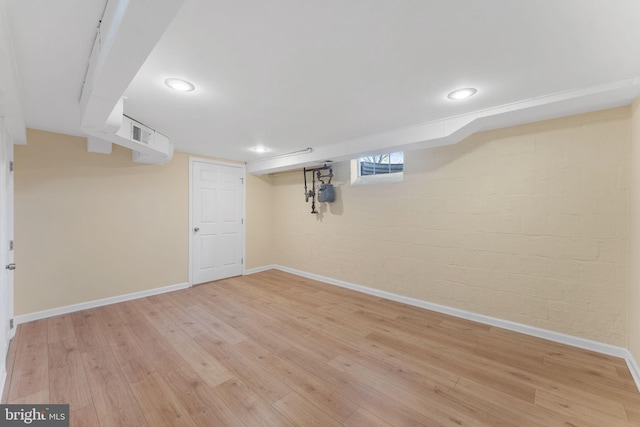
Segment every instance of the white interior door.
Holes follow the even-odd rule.
[[[13,335],[14,330],[10,326],[10,322],[13,316],[13,265],[14,260],[12,243],[13,239],[13,174],[11,166],[13,159],[13,144],[3,122],[0,118],[0,269],[0,315],[0,348],[2,352],[1,379],[3,383],[6,375],[5,357],[8,351],[9,342]]]
[[[244,232],[244,188],[245,168],[239,165],[211,162],[192,158],[190,164],[191,183],[190,200],[190,244],[191,284],[198,284],[243,274]]]
[[[6,158],[5,164],[6,184],[6,225],[5,223],[6,235],[5,248],[8,249],[7,256],[7,265],[11,265],[15,268],[14,259],[14,172],[13,168],[14,152],[14,147],[13,140],[7,135],[7,142],[5,146]],[[13,270],[8,269],[3,293],[4,315],[5,321],[4,330],[6,339],[8,345],[9,339],[13,337],[15,333],[15,328],[9,325],[14,316],[14,274]]]

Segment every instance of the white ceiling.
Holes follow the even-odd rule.
[[[549,117],[628,103],[638,92],[640,69],[640,0],[483,0],[269,0],[235,0],[231,1],[187,0],[125,92],[125,114],[167,135],[179,151],[245,161],[283,154],[309,147],[331,159],[367,150],[363,142],[389,140],[388,147],[401,145],[401,131],[426,123],[447,123],[462,115],[476,119],[489,111],[505,116],[488,127],[543,118],[540,107],[548,105]],[[5,5],[20,81],[26,126],[81,136],[79,98],[97,26],[105,6],[106,0],[0,0]],[[162,83],[168,77],[182,77],[197,85],[193,93],[176,93]],[[445,96],[450,90],[470,86],[478,88],[477,95],[466,101],[450,101]],[[537,102],[536,114],[502,114],[527,109]],[[260,144],[271,150],[263,155],[250,150]],[[562,94],[575,103],[555,105]],[[597,98],[581,101],[585,95],[595,93]],[[385,148],[381,141],[374,148]]]

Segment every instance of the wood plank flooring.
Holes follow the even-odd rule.
[[[521,426],[640,426],[640,395],[623,360],[412,307],[273,270],[257,274],[224,280],[174,292],[23,324],[19,326],[8,356],[9,372],[3,403],[70,403],[72,426]]]

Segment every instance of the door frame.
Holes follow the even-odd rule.
[[[189,156],[189,182],[188,221],[189,225],[188,230],[188,242],[189,286],[193,286],[193,255],[192,251],[193,239],[193,214],[192,210],[193,204],[193,166],[195,162],[215,165],[233,167],[241,169],[242,173],[241,199],[242,205],[241,211],[242,215],[241,234],[241,251],[242,255],[241,274],[245,276],[246,244],[246,165],[241,163],[236,163],[209,159]]]
[[[0,256],[2,260],[0,266],[0,301],[0,323],[1,327],[0,348],[2,360],[0,364],[0,392],[4,391],[8,372],[6,362],[8,352],[11,339],[15,336],[16,330],[15,325],[11,326],[11,322],[14,316],[14,305],[13,288],[14,284],[13,271],[5,270],[5,265],[10,262],[14,262],[14,254],[9,247],[9,241],[14,239],[14,211],[13,173],[9,167],[13,159],[13,138],[8,132],[4,118],[0,117],[0,149],[3,153],[4,162],[0,167],[0,173],[4,174],[0,191]]]

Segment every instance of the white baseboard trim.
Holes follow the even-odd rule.
[[[640,368],[628,349],[591,340],[544,329],[532,326],[475,313],[418,299],[400,295],[315,274],[275,264],[273,268],[296,275],[360,292],[394,301],[453,316],[493,326],[552,341],[604,354],[621,358],[625,360],[637,386],[640,392]]]
[[[0,399],[4,394],[4,390],[6,386],[6,382],[8,374],[7,372],[8,372],[6,368],[6,359],[5,361],[5,367],[0,375]],[[5,357],[6,358],[6,354]]]
[[[272,269],[276,269],[279,267],[271,263],[271,265],[268,265],[245,270],[244,275],[248,275],[255,274],[260,272],[267,271]]]
[[[184,289],[189,287],[189,283],[180,283],[182,284],[171,285],[122,295],[70,305],[66,306],[37,312],[16,316],[14,319],[16,326],[19,324],[65,314],[112,304],[141,298],[145,297],[174,291]]]
[[[628,355],[625,358],[628,367],[634,379],[636,386],[640,392],[640,367],[630,351],[627,350]]]

